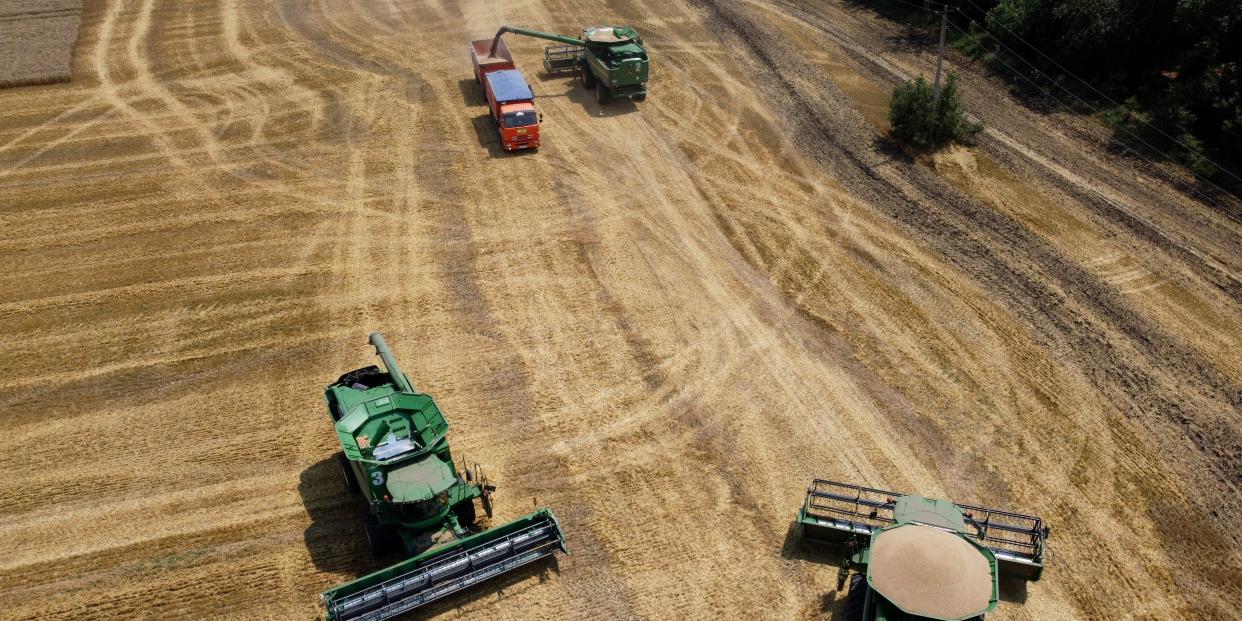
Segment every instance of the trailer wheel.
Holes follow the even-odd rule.
[[[610,102],[611,98],[608,88],[601,82],[596,82],[595,89],[596,87],[596,95],[597,103],[602,106]]]
[[[866,588],[865,575],[856,573],[850,576],[848,592],[844,601],[842,621],[862,621],[863,617],[866,595]]]
[[[584,88],[589,89],[594,88],[598,81],[591,71],[588,63],[584,60],[581,66],[582,68],[582,73],[581,77]]]
[[[354,494],[360,493],[360,486],[348,460],[343,451],[337,453],[337,459],[338,463],[344,483],[345,488],[349,493]]]

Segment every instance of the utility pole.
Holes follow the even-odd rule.
[[[941,88],[940,83],[943,59],[947,25],[947,20],[948,4],[944,4],[943,7],[938,56],[936,68],[934,87],[934,106],[938,106]]]

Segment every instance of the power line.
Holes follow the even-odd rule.
[[[1170,155],[1164,152],[1127,128],[1105,117],[1100,110],[1065,86],[1054,82],[1057,86],[1111,124],[1148,148],[1170,161],[1176,161]],[[997,43],[1014,57],[1024,62],[1038,73],[1042,73],[1038,67],[1004,44],[1000,39],[971,19],[972,24],[978,26],[980,31],[992,37]],[[998,57],[994,60],[1002,63],[1012,72],[1022,77],[1038,89],[1071,111],[1074,109],[1051,95],[1051,93],[1036,84],[1007,63]],[[1238,197],[1206,178],[1187,168],[1192,176],[1210,186],[1219,192],[1238,200]],[[1154,162],[1132,147],[1121,142],[1127,149],[1153,166],[1159,168]],[[1197,193],[1223,209],[1222,205],[1196,189]],[[969,36],[969,34],[958,27],[952,26],[963,34]]]
[[[893,2],[911,7],[915,9],[929,13],[935,13],[936,11],[925,6],[920,4],[916,4],[905,0],[886,0],[892,2]]]
[[[995,59],[1012,72],[1025,80],[1030,84],[1049,98],[1072,112],[1073,108],[1047,90],[1042,87],[1012,66],[1007,63],[999,57]],[[1230,210],[1210,196],[1191,185],[1188,185],[1189,189],[1219,208],[1227,214]],[[1160,171],[1160,167],[1153,161],[1132,147],[1122,143],[1124,147],[1156,169]],[[955,25],[950,24],[950,27],[965,35],[970,34]],[[1095,192],[1103,196],[1099,191]],[[1228,192],[1224,193],[1233,196]],[[1212,184],[1215,187],[1220,188]]]
[[[1070,71],[1050,56],[1021,37],[1002,23],[996,23],[1016,39],[1051,63],[1065,74],[1073,78],[1116,107],[1123,107],[1117,102],[1082,78]],[[984,33],[993,38],[996,42],[1033,68],[1039,69],[1031,63],[1006,46],[998,37],[977,21],[971,19],[971,24],[975,25]],[[1140,118],[1141,123],[1154,129],[1166,138],[1181,146],[1189,152],[1193,153],[1193,149],[1184,143],[1165,132],[1155,125]],[[1225,167],[1205,157],[1210,164],[1242,183],[1242,179]],[[1096,109],[1063,85],[1056,83],[1064,90],[1074,96],[1080,101],[1099,113]],[[966,0],[972,7],[986,15],[990,12],[983,9],[972,0]],[[1232,195],[1207,179],[1203,179],[1219,191]],[[1168,155],[1144,141],[1145,145],[1168,158]],[[1109,120],[1114,125],[1124,130],[1122,126]],[[1142,139],[1126,130],[1133,137]]]
[[[1221,265],[1209,255],[1198,251],[1191,246],[1181,243],[1165,232],[1156,224],[1148,220],[1140,214],[1134,212],[1102,192],[1089,182],[1083,185],[1085,190],[1099,197],[1099,199],[1131,218],[1138,221],[1161,237],[1167,239],[1171,244],[1196,257],[1234,282],[1242,283],[1242,278],[1226,267]],[[798,5],[781,0],[773,0],[778,4],[812,18],[816,28],[827,34],[847,41],[856,48],[865,49],[866,47],[845,33],[827,26],[828,21],[807,11]],[[876,58],[880,65],[899,79],[905,79],[905,71],[884,62],[877,54]],[[1239,218],[1225,210],[1225,215],[1232,220],[1242,222]],[[1049,93],[1050,98],[1064,104]]]

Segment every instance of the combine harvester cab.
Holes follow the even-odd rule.
[[[430,396],[418,393],[396,363],[380,333],[373,333],[370,339],[387,370],[372,366],[347,373],[325,390],[325,398],[343,449],[339,459],[348,488],[361,493],[367,501],[366,531],[371,548],[378,555],[398,548],[411,558],[323,593],[329,621],[382,621],[566,549],[563,533],[552,511],[545,508],[498,527],[472,534],[468,529],[475,523],[477,498],[488,517],[492,515],[491,495],[495,488],[488,484],[479,468],[456,470],[446,437],[449,425]],[[445,530],[457,539],[428,550],[433,536]]]
[[[994,610],[999,599],[999,575],[1037,581],[1042,574],[1049,528],[1038,517],[817,479],[811,485],[798,516],[797,533],[802,541],[844,546],[844,556],[837,589],[850,582],[845,605],[845,621],[893,621],[982,619],[985,614]]]

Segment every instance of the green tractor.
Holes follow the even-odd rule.
[[[1034,581],[1042,576],[1049,528],[1038,517],[817,479],[809,489],[797,521],[797,534],[802,541],[843,546],[843,563],[838,576],[838,591],[849,581],[843,616],[844,621],[941,621],[980,620],[996,608],[999,598],[999,575]]]
[[[595,91],[598,104],[603,105],[616,98],[629,98],[639,103],[646,99],[649,74],[649,58],[641,37],[632,27],[623,26],[587,27],[578,38],[503,25],[494,36],[490,54],[494,56],[502,36],[508,32],[553,41],[564,45],[546,47],[543,65],[549,73],[570,72],[580,74],[584,88]]]
[[[329,621],[382,621],[566,549],[563,532],[550,509],[545,508],[498,527],[475,532],[476,500],[488,517],[492,515],[491,495],[494,491],[476,464],[473,470],[455,466],[446,437],[449,425],[431,397],[417,392],[397,364],[379,332],[369,336],[386,370],[371,366],[346,373],[325,389],[325,400],[343,450],[338,456],[347,488],[364,497],[368,509],[365,518],[367,539],[377,557],[399,550],[408,559],[323,593]],[[452,541],[436,544],[433,537],[444,534]]]

